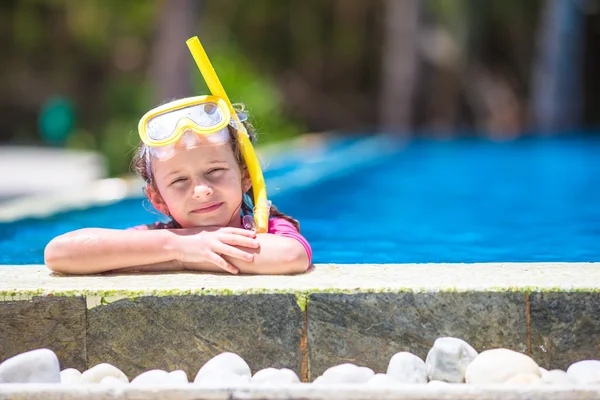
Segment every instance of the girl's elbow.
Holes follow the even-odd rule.
[[[298,243],[294,243],[286,253],[286,261],[285,259],[286,269],[288,274],[298,274],[306,272],[309,266],[309,259],[306,250],[302,245]]]
[[[68,257],[66,250],[65,240],[64,236],[58,236],[50,241],[46,246],[44,252],[44,262],[47,268],[54,272],[64,273],[67,272],[66,268],[65,261]]]

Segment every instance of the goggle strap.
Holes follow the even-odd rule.
[[[144,152],[146,172],[150,183],[151,182],[152,182],[151,168],[150,165],[150,153],[149,148],[145,145],[144,144],[143,150]]]
[[[248,114],[246,112],[240,111],[236,113],[240,122],[246,121],[248,118]]]
[[[238,132],[245,134],[247,137],[251,137],[250,136],[247,131],[241,120],[240,119],[239,127],[237,126],[238,124],[232,119],[231,121],[230,119],[229,125],[233,128]]]

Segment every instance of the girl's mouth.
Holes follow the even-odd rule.
[[[222,202],[218,203],[209,203],[193,210],[192,213],[200,214],[213,212],[214,211],[220,208],[223,204]]]

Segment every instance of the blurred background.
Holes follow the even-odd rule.
[[[1,0],[0,5],[0,41],[2,49],[0,83],[0,165],[5,199],[41,185],[52,175],[68,177],[72,182],[128,173],[133,149],[137,144],[137,121],[149,109],[172,98],[208,93],[184,42],[198,34],[232,101],[246,103],[262,145],[310,132],[339,131],[347,135],[384,132],[413,137],[481,136],[502,141],[525,135],[552,135],[576,131],[593,136],[600,124],[600,0],[187,0]],[[48,172],[34,185],[30,170]]]
[[[138,144],[137,122],[147,110],[175,98],[209,93],[185,43],[189,37],[199,36],[232,101],[245,104],[259,136],[258,151],[263,157],[269,196],[280,209],[301,221],[302,231],[313,247],[316,262],[355,263],[527,261],[598,261],[600,257],[600,158],[600,0],[0,0],[0,264],[42,264],[44,246],[54,235],[89,226],[121,229],[161,218],[144,200],[139,180],[103,179],[129,174],[132,155]]]

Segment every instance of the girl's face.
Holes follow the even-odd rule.
[[[184,228],[211,226],[230,226],[241,227],[240,211],[242,200],[242,194],[250,188],[250,181],[247,176],[243,176],[237,163],[233,151],[228,143],[215,145],[202,145],[197,147],[179,151],[171,158],[167,160],[152,159],[152,169],[158,193],[150,189],[148,195],[155,208],[164,213],[168,214]]]

